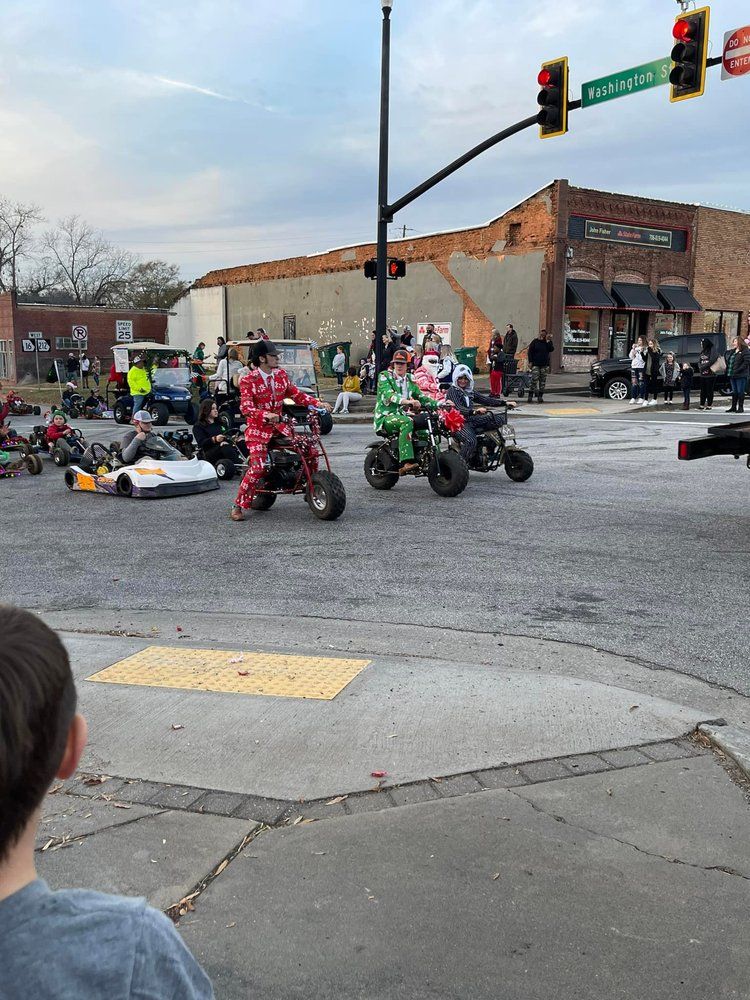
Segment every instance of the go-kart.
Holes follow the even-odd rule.
[[[12,390],[7,393],[7,401],[9,408],[9,414],[17,416],[32,415],[40,416],[41,412],[41,407],[37,405],[33,405],[27,402],[19,395]]]
[[[47,425],[35,425],[28,439],[28,443],[35,454],[50,456],[57,467],[64,467],[73,462],[80,462],[88,446],[81,431],[74,427],[70,436],[66,439],[60,438],[50,444],[47,439]]]
[[[94,492],[133,498],[158,498],[188,495],[218,489],[218,480],[214,469],[207,463],[196,458],[186,459],[167,442],[161,439],[149,450],[149,455],[129,464],[122,462],[118,445],[108,447],[94,442],[86,451],[80,465],[67,468],[65,475],[65,485],[72,491]]]
[[[452,411],[441,404],[436,412],[424,410],[413,416],[414,428],[413,442],[415,455],[416,469],[406,474],[418,477],[425,476],[434,492],[442,497],[454,497],[465,491],[469,478],[469,469],[462,456],[450,446],[452,432],[445,424],[446,414]],[[385,432],[378,432],[381,439],[370,444],[364,463],[364,474],[369,484],[376,490],[391,490],[400,479],[398,435]]]
[[[344,511],[347,502],[344,487],[338,476],[332,472],[327,454],[320,440],[321,434],[318,409],[284,403],[284,417],[278,426],[280,432],[269,441],[265,470],[251,503],[251,509],[265,511],[271,508],[279,495],[300,495],[304,497],[312,513],[321,520],[336,520]],[[319,469],[321,462],[326,468]]]
[[[533,460],[529,454],[517,446],[515,428],[507,422],[507,403],[498,401],[498,406],[505,408],[506,414],[496,416],[497,427],[477,432],[477,444],[468,466],[471,471],[485,473],[494,471],[503,466],[510,479],[516,482],[523,482],[530,478],[534,470]],[[451,446],[455,451],[459,450],[460,444],[455,439]]]
[[[166,442],[188,459],[194,458],[196,454],[195,442],[191,432],[185,428],[178,430],[169,430],[164,432],[161,436]]]
[[[31,475],[39,475],[43,470],[43,465],[39,456],[33,453],[23,454],[18,458],[14,460],[10,452],[0,445],[0,479],[10,478],[14,478],[25,472]]]
[[[207,456],[201,448],[197,449],[197,457],[209,462],[215,468],[217,476],[220,480],[230,480],[239,475],[243,475],[247,468],[247,449],[242,431],[233,434],[228,432],[223,454],[213,460]]]

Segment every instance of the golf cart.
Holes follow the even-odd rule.
[[[311,342],[299,340],[272,340],[278,351],[280,367],[286,370],[293,384],[308,394],[320,397]],[[243,421],[239,408],[239,391],[236,384],[239,377],[235,376],[228,386],[221,380],[213,379],[214,393],[220,419],[229,433],[237,429]],[[248,358],[253,347],[259,341],[246,339],[238,341],[229,341],[227,345],[229,350],[237,350],[240,362],[244,365],[248,365]],[[334,423],[329,412],[320,412],[317,416],[320,434],[325,435],[331,432]]]
[[[132,416],[132,398],[127,383],[127,375],[136,356],[144,357],[144,369],[149,375],[153,391],[145,397],[143,407],[150,412],[155,425],[161,426],[168,423],[170,416],[180,416],[189,424],[193,424],[196,415],[190,388],[191,375],[188,352],[153,342],[136,342],[131,344],[116,344],[112,349],[116,370],[123,380],[116,382],[108,381],[106,387],[106,404],[108,409],[112,409],[115,421],[120,424],[128,424]],[[176,367],[166,365],[169,360],[179,362]]]

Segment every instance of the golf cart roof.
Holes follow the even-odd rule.
[[[287,345],[292,346],[298,345],[311,347],[311,341],[307,340],[288,340],[276,338],[269,338],[269,341],[278,346],[283,346]],[[251,346],[262,342],[260,338],[253,340],[246,339],[236,340],[230,340],[226,342],[229,347],[242,346]]]
[[[125,349],[129,351],[138,353],[146,351],[155,352],[162,352],[171,354],[184,353],[188,353],[184,350],[176,347],[155,342],[142,341],[127,343],[118,343],[114,345],[112,349]]]

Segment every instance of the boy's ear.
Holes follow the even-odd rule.
[[[86,720],[80,713],[76,713],[69,728],[64,754],[56,775],[60,779],[70,778],[76,770],[87,741],[88,729]]]

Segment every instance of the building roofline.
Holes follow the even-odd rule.
[[[99,313],[108,313],[148,315],[170,315],[170,310],[156,307],[143,309],[138,309],[125,307],[123,308],[111,306],[85,305],[75,303],[71,304],[38,303],[20,302],[16,301],[16,308],[21,309],[25,308],[55,310],[64,310],[91,311]]]

